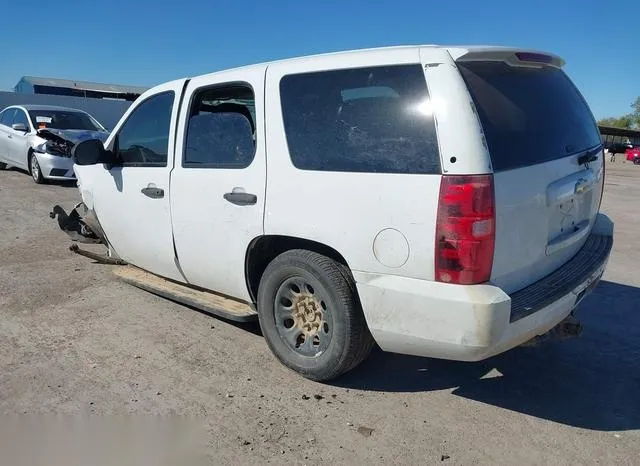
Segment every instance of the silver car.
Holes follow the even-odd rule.
[[[97,120],[87,113],[77,109],[53,106],[34,105],[9,106],[0,113],[0,169],[12,166],[29,171],[36,183],[40,184],[50,180],[75,180],[71,150],[76,143],[85,139],[95,139],[106,140],[108,132]]]

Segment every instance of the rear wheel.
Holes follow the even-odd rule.
[[[46,180],[43,175],[36,156],[32,153],[30,153],[29,158],[29,170],[34,181],[38,184],[44,184]]]
[[[0,162],[0,170],[3,170],[7,168],[7,164],[3,162]]]
[[[258,293],[258,310],[261,328],[270,349],[283,364],[311,380],[324,381],[332,379],[355,367],[367,357],[374,343],[367,327],[350,271],[343,265],[325,256],[307,250],[291,250],[280,255],[269,264],[262,277]]]
[[[637,159],[634,159],[633,163],[636,165],[640,165],[640,158],[635,158]]]

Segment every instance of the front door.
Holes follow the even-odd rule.
[[[257,67],[250,71],[230,71],[191,80],[186,89],[184,101],[190,107],[179,116],[178,134],[185,136],[177,142],[175,167],[171,181],[171,207],[176,251],[184,274],[189,283],[240,299],[249,300],[245,277],[245,258],[248,247],[253,240],[263,234],[266,171],[264,129],[264,85],[265,67]]]
[[[179,281],[185,281],[176,262],[171,227],[170,196],[170,176],[174,161],[175,123],[177,117],[180,97],[185,81],[181,80],[154,89],[154,94],[142,96],[127,113],[106,142],[106,148],[116,152],[121,162],[118,166],[108,167],[101,165],[75,167],[85,203],[89,202],[95,211],[110,245],[120,257],[134,265],[159,275]]]

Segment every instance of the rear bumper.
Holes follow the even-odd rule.
[[[36,153],[36,155],[42,174],[46,179],[59,180],[72,180],[76,179],[74,171],[74,165],[72,157],[65,157],[48,154]]]
[[[613,242],[613,224],[606,216],[599,214],[596,224],[584,247],[568,262],[549,276],[510,296],[498,287],[490,284],[468,286],[454,285],[394,276],[354,272],[366,320],[373,337],[383,350],[421,356],[468,361],[482,360],[510,349],[550,330],[568,316],[581,300],[596,286],[606,267]]]

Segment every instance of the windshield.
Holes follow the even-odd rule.
[[[63,130],[84,130],[103,131],[103,128],[91,117],[87,114],[82,112],[69,110],[30,110],[29,114],[33,124],[36,129],[51,128]]]
[[[574,85],[562,70],[549,66],[539,68],[515,67],[502,62],[463,62],[458,65],[477,109],[481,121],[495,171],[507,170],[546,162],[558,159],[596,147],[602,142],[599,132],[590,110]]]

